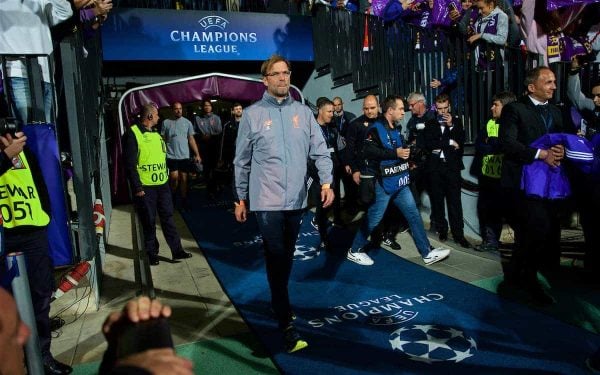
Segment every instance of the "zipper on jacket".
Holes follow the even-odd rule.
[[[282,142],[281,144],[283,149],[284,167],[285,184],[284,191],[284,204],[286,207],[288,203],[287,200],[287,188],[288,182],[287,165],[288,167],[287,154],[285,144],[285,138],[286,140],[285,132],[286,126],[283,120],[282,108],[280,103],[280,107],[278,108],[280,116],[280,121],[282,128],[282,133],[281,131],[282,137]]]

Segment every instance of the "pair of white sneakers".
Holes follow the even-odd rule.
[[[452,250],[449,249],[439,248],[435,248],[430,251],[427,256],[422,259],[426,265],[430,265],[443,260],[447,258]],[[360,265],[369,266],[374,264],[373,259],[367,254],[363,252],[353,252],[350,249],[347,254],[347,259]]]

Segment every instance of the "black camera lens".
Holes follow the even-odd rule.
[[[1,118],[0,116],[0,135],[4,135],[9,134],[14,135],[17,131],[18,127],[16,122],[14,118]]]

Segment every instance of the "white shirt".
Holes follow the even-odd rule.
[[[2,0],[0,4],[0,54],[13,55],[39,54],[48,55],[54,51],[49,27],[69,19],[73,13],[68,0]],[[14,57],[7,60],[7,73],[9,77],[27,77],[26,68],[21,59]],[[39,57],[38,61],[42,67],[44,81],[50,82],[47,59]]]

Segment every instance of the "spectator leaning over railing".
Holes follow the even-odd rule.
[[[65,0],[25,0],[21,1],[2,1],[2,10],[0,14],[0,55],[16,55],[7,57],[6,68],[10,89],[10,97],[17,120],[24,124],[30,121],[29,113],[32,103],[25,55],[50,55],[53,51],[53,46],[50,27],[71,18],[72,12],[71,5]],[[43,94],[45,121],[50,123],[54,117],[54,90],[48,57],[38,57],[37,60],[41,68],[41,74],[43,81]],[[39,81],[32,84],[41,84]]]
[[[474,34],[468,37],[467,41],[475,47],[476,66],[482,69],[491,69],[495,68],[496,55],[497,50],[503,58],[504,51],[503,48],[507,40],[508,32],[508,17],[497,5],[497,0],[478,0],[476,4],[479,11],[479,16],[475,22],[474,27]],[[481,40],[496,46],[485,46],[481,44]]]

